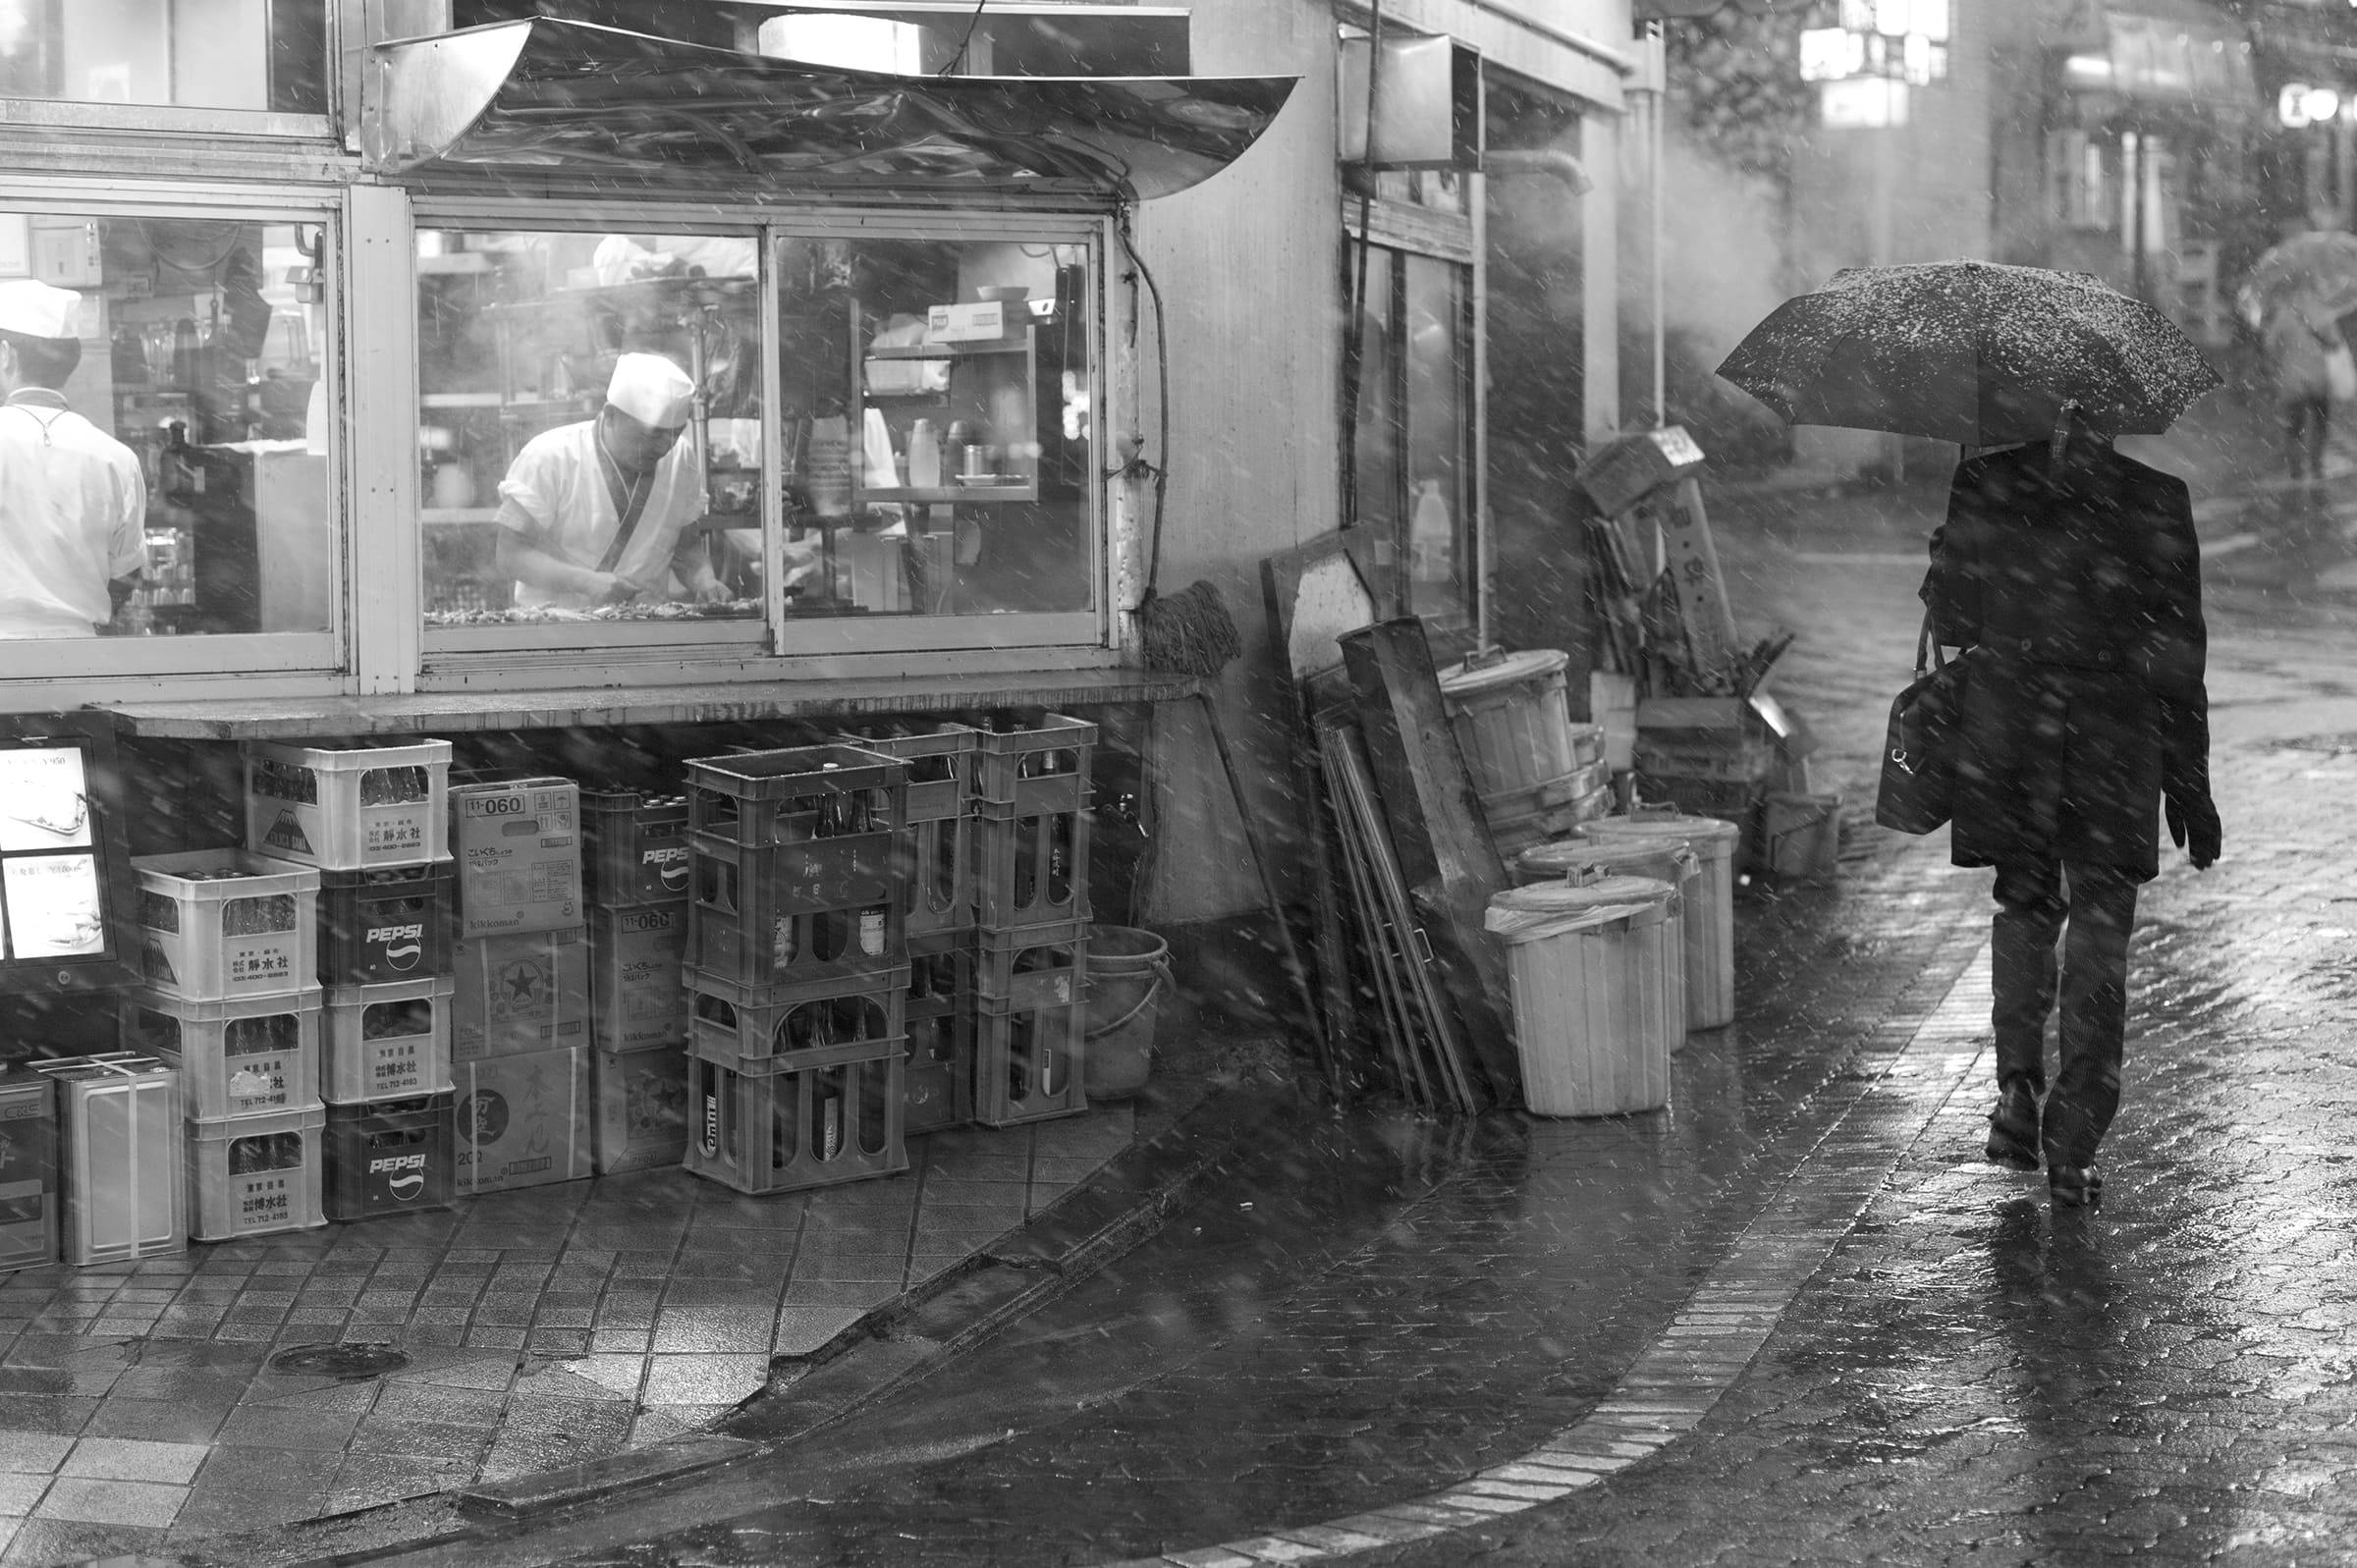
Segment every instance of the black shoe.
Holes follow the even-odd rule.
[[[1989,1115],[1991,1129],[1985,1152],[1990,1161],[2017,1169],[2035,1171],[2042,1165],[2039,1150],[2039,1107],[2036,1094],[2027,1082],[2017,1079],[2002,1087],[1995,1109]]]
[[[2103,1178],[2094,1165],[2076,1166],[2058,1164],[2049,1165],[2050,1194],[2053,1204],[2058,1208],[2095,1208],[2101,1206]]]

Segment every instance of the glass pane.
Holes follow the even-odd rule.
[[[1432,258],[1407,254],[1400,258],[1404,269],[1404,381],[1406,405],[1407,553],[1411,610],[1418,615],[1461,614],[1466,605],[1459,569],[1469,559],[1465,528],[1467,425],[1465,322],[1462,296],[1464,267]]]
[[[319,393],[329,344],[318,295],[325,237],[321,225],[192,219],[0,213],[0,277],[42,279],[76,296],[71,339],[18,339],[0,353],[0,380],[10,406],[0,414],[0,470],[43,475],[46,527],[0,530],[0,637],[325,631],[330,623],[334,556],[329,472],[332,428]]]
[[[0,96],[326,115],[327,109],[326,0],[0,0]]]
[[[1359,328],[1354,461],[1357,521],[1372,528],[1378,566],[1393,568],[1403,515],[1398,430],[1399,406],[1396,394],[1398,358],[1394,321],[1394,252],[1378,247],[1369,249],[1353,243],[1348,250],[1352,286],[1362,258],[1365,265],[1365,293]]]
[[[762,551],[759,499],[762,424],[756,241],[745,236],[423,231],[417,237],[421,484],[426,622],[438,625],[710,621],[758,618]]]
[[[997,242],[794,240],[780,242],[782,423],[790,523],[786,574],[790,615],[977,615],[1088,611],[1096,602],[1094,390],[1085,302],[1092,297],[1086,246]]]

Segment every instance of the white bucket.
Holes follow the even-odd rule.
[[[1740,831],[1734,824],[1716,818],[1689,816],[1670,809],[1640,807],[1628,814],[1598,819],[1581,825],[1579,836],[1599,841],[1680,840],[1691,846],[1701,865],[1698,896],[1687,900],[1684,924],[1687,948],[1687,1026],[1695,1031],[1732,1023],[1735,1013],[1733,959],[1733,896],[1735,856]]]
[[[1675,891],[1681,940],[1674,945],[1679,978],[1672,1005],[1672,1051],[1681,1048],[1689,1026],[1687,966],[1694,960],[1688,933],[1702,915],[1701,861],[1684,839],[1665,837],[1659,839],[1562,839],[1524,849],[1507,869],[1519,887],[1573,885],[1600,875],[1646,878],[1666,883]]]
[[[1643,878],[1612,877],[1581,885],[1562,884],[1508,890],[1492,898],[1484,924],[1506,944],[1515,1036],[1526,1107],[1535,1114],[1554,1116],[1593,1116],[1658,1109],[1668,1103],[1674,997],[1679,990],[1682,949],[1675,891],[1668,884]]]

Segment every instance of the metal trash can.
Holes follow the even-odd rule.
[[[1506,944],[1515,1040],[1522,1069],[1525,1105],[1536,1115],[1592,1116],[1657,1109],[1667,1106],[1675,998],[1682,990],[1683,939],[1675,888],[1646,877],[1607,877],[1593,882],[1509,889],[1492,898],[1484,924]]]

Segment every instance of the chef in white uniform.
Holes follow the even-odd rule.
[[[544,432],[523,446],[499,486],[497,569],[516,581],[519,607],[585,608],[646,596],[721,601],[730,596],[712,568],[706,536],[685,528],[705,511],[704,482],[690,446],[682,442],[692,408],[695,385],[673,361],[660,355],[632,351],[620,356],[598,417]]]
[[[110,621],[144,568],[145,482],[140,462],[132,450],[72,409],[60,391],[79,364],[82,349],[76,326],[82,295],[31,280],[0,282],[0,638],[89,637]]]

